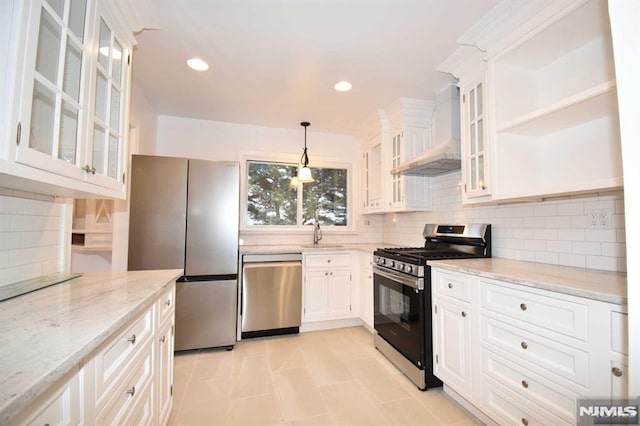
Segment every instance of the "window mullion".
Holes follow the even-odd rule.
[[[304,190],[303,187],[304,183],[299,183],[297,187],[297,228],[302,230],[303,226],[303,209],[304,205],[303,194]]]

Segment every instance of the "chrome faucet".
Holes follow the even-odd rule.
[[[318,212],[317,209],[315,213],[314,226],[314,236],[313,243],[314,245],[318,245],[319,242],[322,238],[322,232],[320,228],[320,225],[318,216]]]

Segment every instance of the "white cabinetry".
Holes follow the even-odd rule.
[[[431,117],[433,109],[433,102],[413,99],[401,98],[386,109],[389,121],[390,136],[382,141],[382,172],[385,178],[385,211],[406,211],[431,210],[431,179],[424,176],[405,175],[400,173],[391,173],[394,169],[423,153],[431,144]]]
[[[172,288],[162,296],[159,299],[157,303],[158,321],[157,322],[158,330],[156,334],[156,357],[157,361],[156,370],[156,395],[157,400],[156,405],[157,409],[153,423],[160,425],[167,425],[173,404],[173,372],[174,350],[174,335],[175,323],[174,319],[175,307],[175,288]]]
[[[81,386],[84,386],[84,374],[83,370],[76,367],[61,379],[58,384],[47,391],[34,402],[29,410],[25,410],[25,412],[14,420],[13,424],[48,425],[66,425],[81,424],[85,423],[82,408]]]
[[[471,377],[473,369],[472,362],[473,349],[475,346],[472,342],[472,327],[477,321],[478,313],[471,308],[470,299],[469,278],[460,275],[435,271],[433,281],[433,325],[434,347],[434,374],[458,393],[468,399],[472,399],[472,389],[473,381]]]
[[[518,6],[517,14],[510,2],[503,2],[459,39],[466,45],[460,48],[437,69],[457,76],[464,100],[462,109],[463,175],[465,186],[462,199],[464,203],[480,203],[494,201],[507,201],[592,192],[622,187],[622,168],[615,75],[607,3],[599,0],[571,0],[567,2],[548,2],[541,7],[533,2]]]
[[[505,281],[479,277],[432,267],[434,306],[434,353],[439,356],[434,365],[435,374],[450,388],[499,424],[575,424],[578,398],[626,397],[627,355],[625,308],[621,306],[585,298],[522,286]]]
[[[373,257],[371,253],[364,253],[359,253],[360,275],[359,279],[360,285],[360,318],[365,325],[370,330],[374,330],[374,295],[373,272],[372,268],[373,262]]]
[[[351,254],[339,253],[324,253],[322,254],[304,254],[303,259],[304,269],[303,322],[349,318],[352,317],[352,258]]]
[[[477,78],[470,78],[468,82],[461,80],[460,84],[462,95],[461,111],[462,123],[461,141],[463,156],[462,174],[463,184],[462,199],[463,203],[486,201],[490,192],[490,154],[488,132],[489,127],[486,115],[487,108],[486,95],[486,75],[483,70]]]
[[[363,209],[363,213],[374,213],[380,211],[383,207],[382,178],[381,180],[382,160],[382,151],[381,136],[379,135],[370,142],[368,148],[362,154],[362,167]]]
[[[493,164],[496,178],[493,199],[509,199],[536,196],[555,195],[622,187],[621,154],[616,89],[610,29],[606,2],[592,0],[585,2],[577,2],[577,7],[554,21],[542,24],[535,34],[507,49],[489,61],[489,69],[494,102],[496,159]]]
[[[175,285],[173,285],[150,306],[125,324],[74,368],[41,396],[16,419],[15,424],[106,424],[167,425],[172,405],[173,371],[173,336]]]
[[[81,249],[94,250],[111,251],[113,227],[112,218],[114,210],[114,204],[113,200],[107,199],[75,199],[74,204],[72,228],[72,248],[77,250]]]
[[[13,83],[7,91],[10,104],[6,128],[0,139],[0,171],[12,187],[56,195],[88,195],[124,198],[123,173],[125,169],[126,135],[128,128],[128,104],[130,77],[130,56],[133,39],[131,34],[111,11],[109,2],[103,0],[15,1],[10,25],[15,29],[9,42],[8,77]]]

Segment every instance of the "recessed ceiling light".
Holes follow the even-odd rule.
[[[352,86],[352,84],[346,81],[340,81],[334,85],[335,90],[343,92],[351,90]]]
[[[192,58],[187,61],[188,66],[195,70],[200,71],[205,71],[209,69],[209,65],[204,61],[198,58]]]

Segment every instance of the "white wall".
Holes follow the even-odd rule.
[[[69,203],[61,200],[56,201],[53,197],[39,195],[8,189],[0,188],[0,286],[34,278],[39,276],[68,270],[68,253],[67,249],[70,237]]]
[[[622,192],[609,192],[596,195],[567,197],[541,202],[479,207],[461,206],[460,171],[433,178],[432,192],[433,196],[433,212],[385,215],[384,222],[383,239],[387,243],[418,246],[423,245],[422,230],[425,223],[438,222],[475,222],[492,224],[493,257],[497,257],[611,271],[625,271],[626,265],[624,216],[625,212]],[[587,212],[592,209],[608,209],[611,213],[611,229],[590,229]]]
[[[624,179],[625,183],[625,207],[628,220],[626,230],[628,259],[640,260],[640,224],[637,219],[640,215],[640,122],[637,115],[640,110],[640,83],[638,79],[640,75],[640,3],[636,0],[610,0],[609,11],[611,21],[619,105]],[[640,264],[631,261],[628,265],[628,336],[640,336]],[[636,397],[640,395],[640,338],[629,338],[629,394]]]

